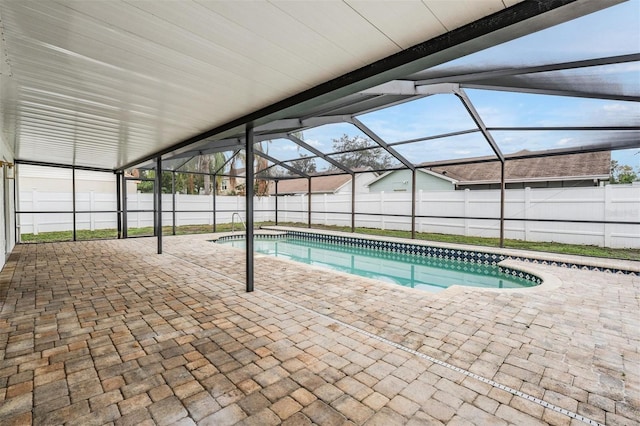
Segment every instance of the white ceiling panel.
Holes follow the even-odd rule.
[[[458,0],[454,1],[446,0],[422,0],[431,11],[445,27],[448,32],[465,24],[476,20],[505,8],[505,6],[502,0]]]
[[[271,3],[282,9],[286,13],[301,23],[309,31],[333,43],[334,48],[347,52],[352,57],[352,61],[361,66],[368,64],[372,54],[377,59],[381,59],[402,49],[378,28],[362,16],[347,3],[335,1],[298,1],[272,0]],[[412,32],[422,32],[421,28],[413,28]],[[388,7],[393,7],[393,2],[387,2]]]
[[[196,0],[164,1],[128,0],[0,0],[0,27],[2,31],[0,71],[0,123],[4,140],[13,148],[17,159],[108,168],[116,168],[156,153],[177,143],[314,87],[507,7],[501,0],[447,1],[418,0],[274,1]]]
[[[424,3],[420,0],[401,0],[390,2],[363,0],[348,0],[347,4],[368,21],[386,35],[389,39],[402,48],[405,49],[441,34],[446,31],[445,27]],[[411,32],[406,31],[406,27],[419,29],[419,31]]]
[[[327,79],[338,76],[341,72],[327,65],[337,60],[348,61],[350,57],[345,53],[338,51],[326,40],[314,34],[310,34],[307,28],[278,8],[267,2],[252,2],[251,7],[239,7],[232,2],[196,0],[196,5],[216,16],[215,33],[211,33],[212,27],[209,19],[202,23],[202,29],[193,27],[190,21],[184,22],[193,31],[203,31],[208,39],[221,43],[238,52],[257,60],[272,64],[275,68],[282,68],[283,64],[295,60],[324,74]],[[288,65],[287,71],[298,78],[303,77]]]
[[[243,55],[218,44],[216,40],[208,40],[199,36],[191,30],[160,17],[152,12],[140,8],[155,2],[135,2],[131,4],[111,1],[104,2],[88,1],[77,1],[70,4],[71,12],[78,12],[88,17],[89,22],[72,21],[80,34],[84,32],[88,25],[91,29],[97,24],[103,27],[112,28],[111,37],[103,41],[110,46],[121,46],[127,41],[127,50],[136,49],[130,53],[140,56],[140,61],[131,62],[131,58],[122,58],[121,62],[131,63],[132,66],[145,66],[150,60],[162,64],[169,63],[172,67],[177,63],[182,64],[179,69],[185,79],[200,77],[218,79],[225,79],[231,83],[243,81],[247,79],[276,87],[293,78],[297,71],[295,67],[286,74],[281,71],[265,66],[254,58]],[[203,11],[184,10],[181,6],[180,10],[193,16],[200,16]],[[110,52],[101,52],[99,50],[93,53],[100,61],[102,56],[109,56]],[[216,16],[210,14],[210,26],[217,26]],[[101,40],[97,38],[92,40],[92,44]],[[259,69],[251,69],[257,65]]]

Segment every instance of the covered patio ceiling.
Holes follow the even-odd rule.
[[[594,32],[601,43],[592,49],[576,49],[576,39],[582,30],[597,21],[612,22],[614,14],[633,14],[640,6],[636,0],[605,11],[494,46],[318,105],[290,108],[288,114],[278,113],[282,117],[254,128],[254,142],[267,145],[255,151],[263,160],[258,177],[276,179],[307,177],[314,174],[300,168],[300,159],[324,164],[323,173],[351,173],[362,171],[343,163],[345,153],[317,140],[318,133],[330,141],[331,125],[338,129],[332,133],[334,142],[344,132],[369,141],[357,150],[393,157],[392,164],[378,170],[426,168],[448,165],[592,152],[621,150],[640,147],[640,44],[635,36],[637,25],[631,22],[615,22],[632,28],[627,39],[615,32]],[[245,145],[244,125],[225,131],[226,137],[215,134],[165,154],[164,170],[229,174],[228,165]],[[521,117],[517,120],[494,116],[518,114],[500,103],[531,103],[538,109],[549,109],[548,113],[537,112],[535,117]],[[198,170],[197,156],[229,151],[225,166],[211,170]],[[429,128],[408,118],[418,108],[432,111],[423,111],[421,119],[434,122],[433,108],[441,108],[440,118],[457,123]],[[463,144],[465,149],[451,150],[448,157],[436,151],[444,145]],[[401,130],[401,126],[424,127],[423,133]],[[155,168],[155,159],[149,159],[141,168]],[[427,99],[447,96],[456,100],[446,102]],[[299,157],[293,158],[293,150],[297,151]],[[395,137],[400,132],[406,137]]]
[[[119,170],[164,154],[164,158],[189,157],[201,152],[232,150],[241,140],[244,122],[254,122],[258,139],[270,139],[326,122],[352,121],[357,114],[435,93],[452,93],[464,99],[466,87],[489,87],[504,90],[540,91],[638,101],[638,93],[559,87],[549,73],[639,61],[637,53],[591,58],[592,62],[536,64],[547,68],[477,67],[460,71],[438,65],[615,4],[618,0],[595,1],[581,0],[526,2],[491,0],[479,2],[410,1],[400,2],[285,2],[183,1],[179,2],[55,1],[0,0],[2,42],[0,123],[4,137],[19,160]],[[633,145],[628,133],[610,144],[614,148]],[[364,133],[385,144],[372,130]],[[416,160],[407,160],[405,166],[416,164]]]

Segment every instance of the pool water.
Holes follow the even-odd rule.
[[[534,282],[501,272],[498,266],[472,263],[426,256],[385,251],[362,247],[357,247],[298,238],[289,236],[280,238],[255,238],[254,243],[255,252],[308,264],[314,265],[404,286],[432,292],[440,291],[454,285],[490,288],[520,288],[536,286]],[[245,248],[245,239],[219,240],[218,243],[238,248]]]

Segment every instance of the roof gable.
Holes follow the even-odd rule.
[[[457,183],[457,180],[449,176],[444,175],[427,169],[416,169],[417,171],[433,177],[447,181],[453,184]],[[369,183],[367,186],[375,185],[377,183],[384,180],[389,176],[393,174],[398,172],[398,170],[392,170],[386,172]]]

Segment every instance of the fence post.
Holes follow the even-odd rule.
[[[612,196],[611,185],[604,185],[604,201],[603,205],[604,209],[603,219],[605,223],[604,224],[604,229],[603,233],[604,241],[604,247],[611,247],[611,231],[612,225],[605,222],[609,219],[609,212],[612,206]]]
[[[177,211],[175,210],[180,210],[180,196],[179,198],[180,193],[175,193],[174,195],[175,199],[174,216],[174,225],[176,228],[179,227],[179,215]]]
[[[90,217],[90,229],[91,231],[95,231],[95,216],[93,212],[95,209],[95,193],[94,191],[90,191],[90,213],[89,211]]]
[[[380,194],[380,211],[382,215],[380,216],[381,218],[381,229],[384,230],[385,230],[385,221],[384,210],[385,212],[384,205],[385,200],[384,197],[384,191],[381,191]]]
[[[141,213],[137,210],[140,210],[140,193],[138,190],[135,194],[135,198],[136,202],[135,206],[136,214],[136,228],[140,228],[140,219]]]
[[[288,205],[287,207],[288,196],[285,195],[283,198],[284,206],[284,222],[287,223],[288,217]]]
[[[207,201],[209,209],[210,210],[208,211],[213,213],[210,215],[208,215],[209,221],[209,225],[212,226],[213,226],[213,218],[214,212],[213,214],[214,208],[214,202],[213,198],[215,195],[209,199]]]
[[[419,191],[418,189],[418,196],[416,204],[416,211],[415,215],[419,217],[422,213],[422,203],[424,194],[423,193],[424,189],[420,189]],[[415,218],[416,224],[417,232],[421,234],[422,230],[423,218],[417,217]]]
[[[327,193],[323,194],[323,201],[324,219],[324,225],[327,225],[327,194],[325,194]]]
[[[531,228],[529,220],[530,216],[530,212],[529,212],[531,205],[531,188],[526,186],[524,193],[524,220],[525,218],[524,225],[524,241],[530,241],[530,234]]]
[[[33,211],[38,211],[38,207],[37,192],[36,188],[32,188],[32,203]],[[36,213],[32,214],[32,221],[33,235],[38,235],[39,230],[38,232],[37,214]]]
[[[469,201],[470,194],[470,190],[469,188],[465,188],[464,193],[464,207],[463,211],[464,219],[464,234],[465,236],[469,236],[469,218],[468,220],[469,212],[469,207],[470,199]]]
[[[305,210],[305,194],[301,194],[300,201],[301,201],[300,210],[299,210],[301,214],[301,222],[304,222]]]

